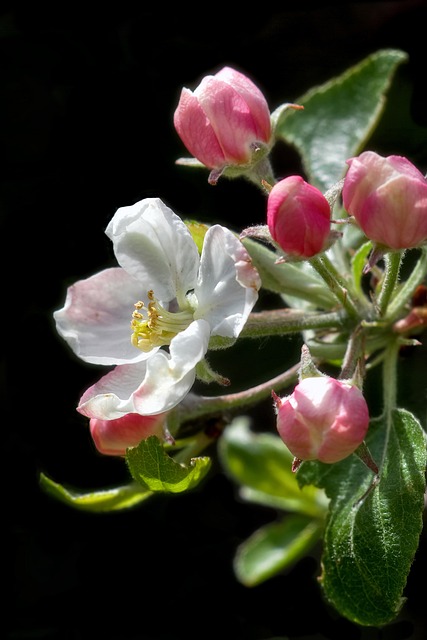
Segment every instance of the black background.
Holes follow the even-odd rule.
[[[114,263],[111,246],[103,231],[117,208],[149,196],[159,196],[180,215],[239,228],[264,221],[264,197],[249,183],[221,180],[215,188],[207,184],[207,172],[175,166],[176,159],[187,154],[173,128],[172,117],[182,85],[194,88],[203,76],[229,64],[251,76],[268,98],[271,110],[283,102],[291,102],[314,85],[326,81],[382,47],[406,50],[411,59],[398,73],[384,118],[371,143],[378,152],[405,154],[423,171],[427,170],[427,104],[425,96],[425,43],[420,29],[427,24],[426,2],[411,0],[401,2],[339,3],[294,3],[272,13],[267,5],[242,6],[210,4],[166,7],[157,3],[113,3],[110,8],[4,3],[0,19],[1,191],[5,385],[3,429],[6,469],[3,488],[8,537],[3,546],[5,565],[3,622],[11,639],[156,639],[227,638],[262,640],[275,637],[350,640],[426,638],[425,592],[426,542],[423,537],[405,592],[408,601],[395,623],[383,629],[361,628],[342,618],[321,599],[318,581],[320,548],[289,572],[251,590],[236,582],[231,564],[235,547],[259,526],[275,519],[276,512],[242,503],[217,463],[201,489],[190,494],[154,500],[136,511],[114,515],[95,515],[72,510],[48,497],[37,487],[40,470],[60,483],[79,489],[102,488],[128,480],[123,461],[97,455],[88,433],[87,424],[74,409],[82,391],[100,376],[100,371],[75,359],[55,331],[51,313],[62,305],[67,285]],[[298,349],[288,339],[241,351],[232,363],[225,358],[222,373],[231,375],[235,389],[242,387],[248,370],[260,381],[278,347],[284,356],[273,375],[298,356]],[[424,346],[404,362],[405,393],[425,412],[425,382],[420,385],[426,354]],[[280,175],[302,171],[293,149],[280,148],[274,153]],[[259,429],[273,428],[270,403],[255,414]]]

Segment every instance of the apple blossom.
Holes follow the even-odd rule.
[[[69,287],[64,306],[54,313],[57,330],[81,360],[100,365],[117,365],[83,394],[78,407],[79,412],[90,418],[109,420],[131,413],[150,415],[164,412],[178,404],[189,391],[196,377],[195,366],[204,359],[212,336],[234,339],[239,335],[257,299],[261,281],[243,245],[230,230],[215,224],[206,231],[201,256],[186,224],[158,198],[147,198],[133,205],[119,208],[108,225],[105,232],[112,242],[115,255],[120,266],[106,269]]]
[[[367,237],[374,242],[393,250],[411,249],[427,242],[427,180],[417,168],[405,157],[394,155],[383,157],[372,151],[366,151],[357,156],[346,161],[349,167],[345,179],[342,193],[344,209],[353,216]]]
[[[261,147],[269,145],[272,133],[270,114],[268,104],[262,92],[245,74],[226,66],[214,75],[205,76],[194,91],[184,87],[174,114],[174,124],[177,132],[189,152],[198,160],[208,168],[221,171],[227,166],[240,165],[247,165],[252,162],[254,152],[258,152]]]
[[[306,182],[301,176],[293,175],[281,180],[274,185],[268,195],[267,208],[267,224],[272,238],[281,248],[286,255],[298,258],[309,258],[323,251],[327,246],[330,235],[331,219],[331,211],[329,203],[320,190]]]
[[[129,413],[117,419],[111,420],[102,420],[94,418],[90,419],[89,425],[92,438],[96,447],[99,452],[106,455],[121,456],[125,455],[127,448],[137,446],[141,440],[145,439],[152,435],[162,438],[167,413],[145,416],[133,413]]]
[[[347,457],[361,445],[366,435],[369,424],[369,413],[367,404],[363,394],[357,386],[328,376],[315,376],[302,379],[289,397],[280,398],[273,394],[277,416],[277,429],[281,438],[294,456],[300,460],[318,460],[325,463],[335,463]]]

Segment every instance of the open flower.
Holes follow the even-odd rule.
[[[165,412],[178,404],[189,391],[195,380],[195,367],[205,357],[211,336],[237,338],[258,297],[260,278],[242,244],[230,230],[216,224],[207,230],[201,255],[187,227],[181,219],[158,198],[147,198],[133,205],[117,209],[105,232],[113,243],[114,252],[120,266],[106,269],[69,287],[64,307],[54,313],[57,330],[79,357],[90,364],[117,365],[83,394],[77,410],[90,418],[115,419],[129,413],[149,415]]]

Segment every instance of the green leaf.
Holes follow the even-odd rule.
[[[300,559],[305,556],[319,539],[323,528],[321,522],[302,515],[290,515],[281,522],[270,524],[259,529],[238,547],[233,564],[237,579],[246,586],[253,587],[269,579],[278,573],[290,568]]]
[[[426,460],[427,456],[425,435],[420,424],[412,414],[399,408],[393,412],[390,419],[378,418],[372,421],[368,434],[367,445],[380,469],[380,483],[363,498],[364,493],[372,487],[373,475],[355,455],[335,465],[307,462],[302,464],[297,476],[303,487],[308,482],[324,488],[331,501],[325,532],[321,582],[326,597],[340,614],[361,625],[380,626],[391,622],[398,614],[404,602],[403,591],[418,546],[423,524]]]
[[[356,292],[360,294],[362,293],[362,280],[363,270],[365,266],[368,256],[373,246],[371,241],[368,241],[363,244],[353,256],[351,261],[352,269],[353,281],[355,288]]]
[[[78,491],[74,489],[67,489],[60,484],[55,482],[46,475],[42,473],[39,480],[41,488],[48,494],[71,507],[81,510],[93,512],[106,512],[117,511],[131,508],[136,506],[154,494],[140,488],[142,487],[134,483],[110,489],[85,492]]]
[[[292,470],[293,457],[279,436],[266,433],[256,434],[249,429],[249,420],[242,415],[226,427],[218,443],[218,454],[222,465],[226,472],[237,484],[241,485],[241,497],[268,506],[274,506],[283,510],[303,513],[317,517],[323,517],[326,509],[324,493],[313,487],[308,487],[301,489]]]
[[[138,446],[127,450],[126,459],[132,478],[149,491],[178,493],[193,489],[205,476],[210,468],[211,460],[207,457],[198,457],[191,460],[189,465],[177,462],[167,454],[157,436],[152,436],[140,442]]]
[[[185,220],[185,223],[197,247],[199,254],[201,254],[206,233],[209,227],[207,224],[199,222],[195,220]]]
[[[324,192],[342,178],[347,167],[345,161],[360,152],[366,143],[384,111],[385,95],[390,85],[397,66],[408,59],[407,53],[399,50],[385,49],[372,54],[339,76],[322,85],[313,88],[295,101],[304,107],[304,111],[286,111],[277,126],[276,136],[296,147],[301,154],[303,165],[309,181]]]

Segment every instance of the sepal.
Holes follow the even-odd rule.
[[[196,368],[196,377],[200,380],[207,384],[214,382],[220,385],[225,386],[230,386],[230,380],[213,370],[206,358],[197,363]]]

